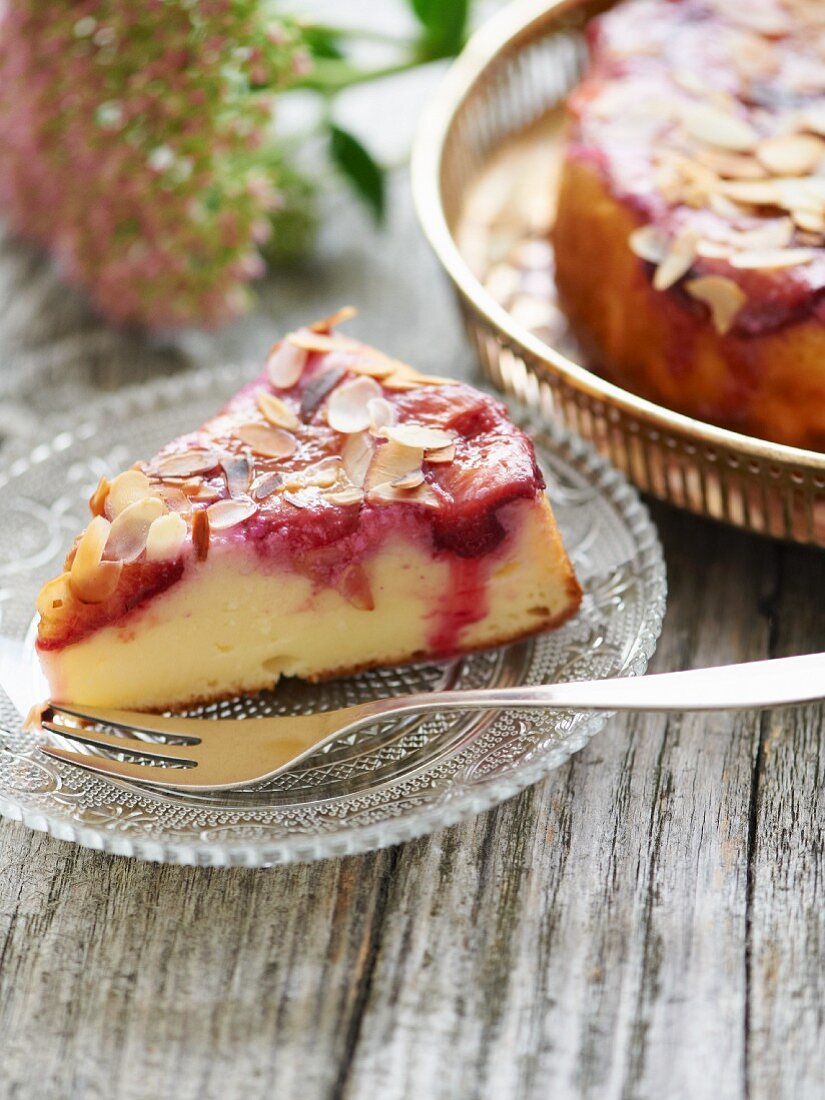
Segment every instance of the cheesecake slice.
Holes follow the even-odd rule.
[[[282,675],[319,680],[378,666],[447,656],[510,641],[558,626],[576,612],[582,594],[558,534],[530,440],[510,421],[502,404],[462,383],[425,376],[363,344],[332,332],[333,319],[293,332],[271,350],[264,372],[242,389],[216,417],[112,480],[102,479],[90,502],[92,519],[69,553],[63,574],[46,584],[39,595],[38,651],[55,702],[147,709],[171,708],[273,687]]]

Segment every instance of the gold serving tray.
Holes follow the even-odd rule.
[[[516,0],[485,25],[473,38],[448,73],[420,123],[413,154],[412,174],[415,203],[423,229],[455,288],[466,327],[487,379],[589,440],[641,489],[680,507],[759,533],[825,548],[825,454],[768,442],[695,420],[638,397],[589,371],[544,317],[532,322],[523,310],[505,309],[482,282],[479,254],[486,246],[467,223],[468,204],[477,203],[477,187],[487,168],[509,148],[543,134],[545,122],[578,79],[585,59],[584,30],[589,19],[612,5],[604,0]],[[521,192],[535,196],[513,214],[522,218],[525,237],[537,233],[546,214],[541,188],[521,187]]]

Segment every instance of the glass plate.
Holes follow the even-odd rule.
[[[38,750],[39,735],[22,730],[23,714],[45,694],[33,650],[35,597],[42,582],[59,571],[67,547],[88,516],[87,499],[101,475],[113,473],[209,416],[249,375],[235,368],[168,380],[124,392],[96,404],[75,427],[54,433],[0,475],[0,813],[34,828],[99,850],[160,861],[189,864],[261,866],[355,853],[403,841],[456,822],[505,800],[565,761],[605,725],[606,715],[547,711],[444,715],[386,721],[335,742],[289,773],[249,790],[207,795],[158,793],[107,780],[46,758]],[[667,590],[662,556],[656,531],[633,489],[589,447],[558,429],[529,423],[565,542],[586,592],[580,614],[561,630],[521,643],[447,662],[376,671],[318,686],[286,680],[272,693],[240,698],[192,712],[215,716],[284,714],[336,707],[385,695],[427,689],[483,687],[644,673],[660,631]]]

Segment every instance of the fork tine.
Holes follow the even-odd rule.
[[[59,712],[83,720],[129,730],[182,738],[191,738],[193,744],[201,741],[200,734],[205,725],[204,719],[193,719],[181,717],[169,717],[141,712],[50,703],[49,707],[54,712]]]
[[[62,737],[95,747],[141,755],[156,760],[195,763],[191,756],[192,745],[177,746],[166,743],[151,742],[138,739],[70,726],[51,720],[44,720],[42,724],[43,728]]]
[[[146,764],[139,764],[106,759],[102,757],[77,753],[50,745],[41,745],[40,751],[52,757],[108,777],[147,783],[157,786],[176,788],[198,785],[194,777],[198,774],[198,768],[180,769],[172,769]]]

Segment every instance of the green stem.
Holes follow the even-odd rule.
[[[356,39],[393,46],[407,50],[415,49],[415,42],[408,38],[388,33],[360,27],[337,26],[312,22],[300,24],[310,30],[315,30],[335,38]]]
[[[384,78],[411,70],[421,64],[421,59],[417,57],[388,65],[371,69],[358,69],[346,60],[319,58],[315,60],[312,71],[289,86],[293,89],[313,90],[329,96],[345,88]]]

